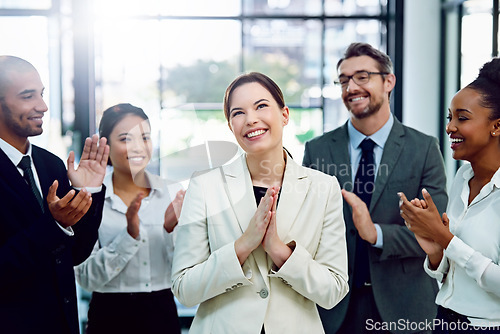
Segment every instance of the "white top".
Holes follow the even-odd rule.
[[[170,185],[158,176],[145,172],[152,188],[149,196],[143,199],[138,213],[140,220],[140,235],[136,240],[128,234],[126,216],[127,207],[119,197],[113,191],[112,173],[108,173],[104,180],[106,191],[102,222],[100,227],[98,240],[89,258],[75,268],[76,278],[81,287],[89,291],[106,292],[147,292],[163,290],[171,287],[171,269],[174,243],[172,234],[167,233],[163,226],[165,211],[180,188],[178,184]]]
[[[429,267],[429,261],[427,257],[423,267],[431,277],[435,278],[443,284],[435,299],[437,304],[467,316],[473,325],[489,327],[500,324],[500,268],[499,264],[500,253],[500,168],[484,187],[468,206],[469,188],[469,181],[474,175],[470,164],[466,164],[458,170],[450,191],[450,200],[448,204],[447,213],[450,220],[450,230],[454,235],[446,250],[439,266],[434,272]]]

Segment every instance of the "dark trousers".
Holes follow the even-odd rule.
[[[500,327],[489,328],[479,327],[475,327],[471,325],[467,317],[452,310],[445,308],[441,306],[438,306],[438,310],[436,318],[434,324],[435,324],[433,333],[436,334],[461,333],[500,333]]]
[[[371,286],[363,286],[356,289],[353,285],[346,316],[337,334],[370,333],[390,333],[386,331],[378,331],[371,329],[370,331],[370,323],[381,323],[382,321],[375,302]]]
[[[175,303],[172,293],[170,289],[148,293],[101,293],[93,292],[89,307],[88,320],[86,331],[87,334],[168,334],[181,334],[180,326]]]

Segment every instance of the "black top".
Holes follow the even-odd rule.
[[[253,186],[253,189],[256,201],[257,206],[258,206],[261,200],[265,195],[268,188],[257,186]],[[281,191],[281,187],[280,190],[278,194],[277,204],[278,206]]]

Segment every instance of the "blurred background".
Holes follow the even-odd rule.
[[[397,84],[391,99],[393,113],[404,123],[439,138],[448,173],[453,176],[459,164],[452,159],[445,131],[447,108],[453,94],[476,76],[481,65],[498,54],[499,0],[181,0],[0,0],[0,53],[18,56],[30,61],[38,70],[46,87],[45,97],[49,110],[44,119],[44,133],[31,141],[49,149],[65,160],[70,149],[80,153],[84,138],[96,132],[102,111],[115,104],[127,102],[143,108],[152,121],[154,156],[149,169],[167,178],[187,182],[185,166],[172,166],[169,162],[181,152],[215,142],[235,142],[222,112],[222,100],[226,86],[241,72],[260,71],[274,79],[283,90],[291,115],[290,124],[286,127],[284,143],[295,159],[301,163],[305,142],[344,123],[348,116],[340,97],[340,89],[332,84],[336,77],[336,63],[350,42],[367,42],[389,54],[394,62]],[[179,314],[186,328],[195,310],[179,307]],[[87,291],[80,291],[82,327],[86,320]],[[207,150],[207,166],[214,165]],[[229,146],[215,145],[217,151]]]

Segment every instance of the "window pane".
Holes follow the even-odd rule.
[[[248,1],[244,1],[244,15],[302,15],[306,16],[311,15],[319,15],[322,13],[321,0],[250,0]]]
[[[189,16],[235,16],[240,15],[241,11],[240,1],[230,0],[201,0],[163,1],[159,0],[160,6],[160,12],[162,15]]]
[[[492,6],[492,1],[478,0],[473,1],[466,1],[464,4],[464,15],[462,19],[462,62],[461,85],[462,87],[470,83],[478,74],[479,68],[487,61],[491,59],[492,55],[492,35],[493,27]]]
[[[246,71],[259,71],[269,76],[276,81],[282,90],[287,104],[305,107],[320,105],[321,77],[321,22],[317,20],[249,20],[244,22],[244,66]]]
[[[372,46],[385,52],[386,48],[386,30],[384,25],[378,20],[329,20],[326,22],[325,43],[325,63],[324,74],[327,84],[322,92],[325,99],[324,112],[324,130],[328,131],[342,124],[347,120],[348,114],[342,101],[340,88],[332,83],[337,79],[337,74],[336,65],[340,58],[342,58],[346,48],[353,42],[363,42],[371,44]]]
[[[325,14],[328,15],[380,15],[386,12],[387,0],[325,0]]]
[[[240,14],[241,10],[240,5],[240,1],[228,0],[210,0],[212,1],[200,0],[166,1],[158,0],[141,0],[139,5],[136,0],[100,0],[94,2],[96,16],[106,17],[148,15],[183,16],[236,16]]]
[[[0,0],[0,8],[9,9],[50,9],[52,5],[52,1],[50,0]]]
[[[58,155],[63,156],[66,150],[60,138],[59,106],[57,104],[57,98],[51,99],[54,94],[58,94],[58,90],[51,90],[51,74],[49,71],[49,51],[48,24],[49,20],[45,17],[29,16],[31,17],[0,17],[0,31],[6,32],[7,31],[16,32],[15,34],[6,33],[0,34],[1,54],[16,56],[24,59],[30,62],[37,70],[45,87],[44,98],[49,110],[44,116],[43,133],[42,135],[30,138],[30,141],[43,147],[51,147],[51,151]]]
[[[221,103],[227,86],[239,72],[239,59],[241,55],[241,25],[239,21],[227,20],[168,20],[161,23],[161,64],[163,72],[162,91],[163,107],[169,107],[187,103]]]

